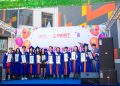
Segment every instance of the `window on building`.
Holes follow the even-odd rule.
[[[49,13],[42,12],[42,27],[53,27],[53,14]]]
[[[19,24],[22,25],[27,25],[32,26],[33,24],[33,11],[31,10],[27,10],[23,9],[25,10],[20,10],[19,19]]]
[[[2,10],[0,10],[0,20],[2,20]]]

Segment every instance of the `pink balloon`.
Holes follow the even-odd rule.
[[[17,37],[15,41],[16,41],[16,44],[20,47],[21,47],[23,43],[23,39],[21,37]]]
[[[99,36],[99,38],[105,38],[107,36],[103,33],[102,32]]]

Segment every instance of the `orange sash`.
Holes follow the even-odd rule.
[[[50,71],[50,75],[52,75],[52,64],[49,65]]]
[[[86,72],[86,62],[84,62],[84,72]]]
[[[56,73],[58,76],[58,66],[60,65],[56,64]]]
[[[67,75],[67,62],[64,62],[64,75]]]
[[[38,74],[40,74],[40,64],[38,64]]]
[[[32,64],[30,64],[30,74],[32,74]]]
[[[73,60],[73,72],[76,73],[76,62],[77,61]]]

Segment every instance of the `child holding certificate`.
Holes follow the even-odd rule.
[[[29,74],[28,73],[28,67],[29,69],[28,60],[29,56],[27,55],[29,55],[27,51],[26,53],[26,46],[22,46],[22,51],[20,56],[21,70],[21,77],[22,75],[21,80],[27,80]]]
[[[36,60],[34,51],[34,47],[32,45],[29,49],[29,59],[28,57],[29,61],[29,79],[31,79],[34,74],[34,79],[35,78],[36,78],[35,74],[36,75],[35,71],[36,73],[35,66],[36,63],[35,62]]]
[[[47,69],[46,73],[49,79],[50,78],[54,78],[55,72],[55,53],[53,51],[53,47],[51,46],[49,46],[49,49],[47,53],[47,64],[46,69],[47,67],[46,71]]]
[[[46,53],[44,48],[41,49],[41,55],[40,53],[41,57],[41,77],[43,80],[46,76]]]
[[[88,44],[84,44],[83,47],[83,51],[81,53],[81,72],[91,72],[91,62],[92,56],[91,52],[88,48]]]
[[[8,52],[4,54],[3,63],[3,68],[5,69],[6,73],[6,80],[11,79],[13,79],[13,60],[14,54],[12,52],[13,48],[9,48],[9,51]]]
[[[60,80],[62,72],[63,68],[63,64],[62,59],[63,61],[63,55],[60,51],[60,47],[57,47],[56,50],[55,54],[56,56],[56,63],[55,61],[56,65],[56,78],[59,78]]]
[[[64,50],[63,54],[63,58],[64,68],[63,66],[64,72],[64,76],[65,80],[67,78],[69,78],[70,70],[70,62],[69,64],[70,60],[71,55],[69,51],[68,53],[68,47],[65,47]]]
[[[20,59],[21,53],[19,48],[17,48],[15,52],[14,59],[15,64],[14,65],[14,73],[15,79],[19,79],[20,77],[20,66],[21,68],[20,63]]]
[[[73,51],[71,53],[71,59],[70,57],[71,63],[71,71],[73,74],[73,79],[77,78],[78,79],[79,78],[80,70],[80,53],[77,46],[74,46]]]
[[[35,53],[36,63],[35,61],[36,65],[35,63],[36,67],[35,66],[36,69],[36,76],[37,78],[41,78],[41,59],[40,52],[40,48],[37,46],[35,49]]]

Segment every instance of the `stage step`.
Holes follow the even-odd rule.
[[[50,80],[46,79],[47,80],[38,80],[34,79],[36,80],[11,80],[5,81],[3,80],[0,84],[80,84],[81,83],[79,79],[63,79],[59,80],[61,79]]]

